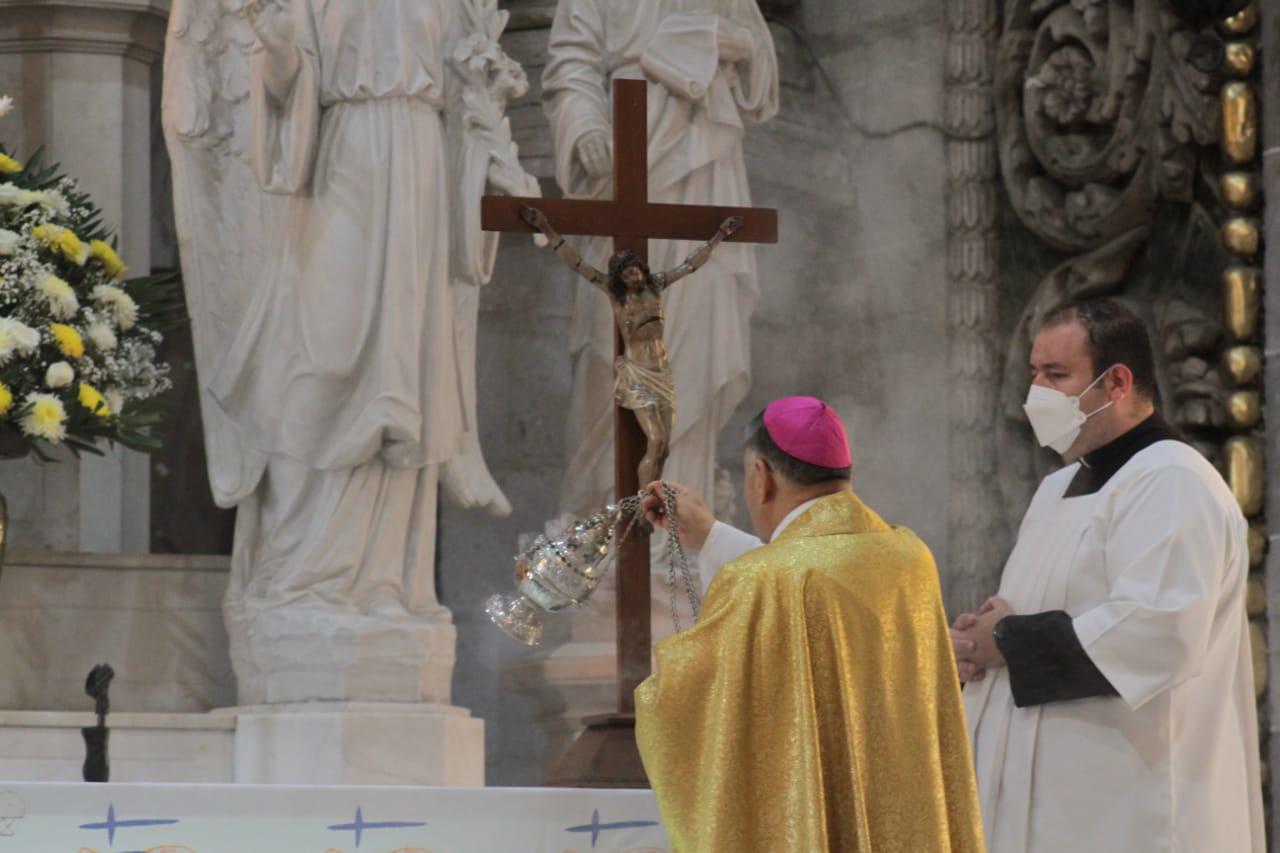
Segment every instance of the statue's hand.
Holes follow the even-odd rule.
[[[725,17],[720,17],[717,24],[716,38],[720,62],[732,64],[750,59],[755,51],[755,41],[750,31],[741,25]]]
[[[744,220],[739,216],[732,216],[723,223],[720,230],[726,238],[731,236],[742,228],[744,224]]]
[[[598,130],[584,135],[577,145],[577,152],[578,158],[587,172],[592,178],[601,179],[609,177],[612,171],[613,165],[612,147],[608,132]]]
[[[540,196],[541,192],[536,179],[524,171],[517,157],[494,156],[490,162],[486,178],[488,185],[499,193],[514,196]]]

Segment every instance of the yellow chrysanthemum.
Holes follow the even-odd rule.
[[[60,254],[67,260],[82,267],[89,257],[91,251],[76,234],[69,229],[50,223],[34,226],[30,232],[51,251]]]
[[[7,414],[12,407],[13,399],[12,392],[4,383],[0,382],[0,416]]]
[[[102,394],[92,386],[82,382],[79,386],[78,400],[82,406],[99,417],[105,419],[112,415],[110,408]]]
[[[56,346],[63,355],[69,358],[76,359],[80,358],[84,355],[85,349],[83,339],[77,330],[66,324],[54,323],[49,326],[50,332],[54,339]]]
[[[103,240],[91,240],[90,245],[91,256],[101,262],[108,275],[116,279],[122,278],[127,269],[113,248]]]
[[[0,173],[9,174],[15,174],[23,171],[23,165],[15,159],[0,152]]]
[[[61,401],[54,395],[35,393],[30,395],[25,399],[31,408],[21,421],[21,428],[26,435],[55,443],[61,442],[66,436],[66,411]]]

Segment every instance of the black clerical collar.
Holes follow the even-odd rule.
[[[1185,441],[1178,433],[1157,411],[1141,423],[1106,445],[1082,457],[1080,467],[1064,494],[1065,499],[1095,493],[1137,453],[1153,444],[1163,441]]]

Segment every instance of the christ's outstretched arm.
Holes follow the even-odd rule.
[[[661,291],[694,272],[707,263],[716,247],[725,239],[740,229],[743,225],[742,217],[734,216],[725,220],[710,239],[699,245],[681,264],[669,271],[652,275],[655,284]]]
[[[599,288],[606,291],[607,275],[586,262],[565,240],[553,227],[543,212],[538,209],[524,204],[521,208],[521,216],[524,221],[547,237],[554,252],[576,273],[582,276]]]

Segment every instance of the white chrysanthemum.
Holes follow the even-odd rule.
[[[0,364],[5,364],[18,350],[18,343],[14,335],[11,333],[6,324],[13,321],[6,320],[0,321]]]
[[[62,193],[57,190],[50,190],[45,192],[41,193],[41,197],[35,202],[37,203],[64,219],[69,218],[71,213],[70,203]]]
[[[37,331],[12,318],[0,318],[0,364],[6,363],[15,353],[28,354],[32,352],[39,346],[40,337]]]
[[[12,112],[14,105],[13,97],[5,95],[7,96],[0,96],[0,118]]]
[[[133,299],[120,288],[110,285],[97,285],[92,292],[92,297],[94,301],[110,309],[115,324],[122,330],[129,330],[137,321],[137,306]]]
[[[124,394],[121,390],[114,388],[109,388],[104,393],[104,397],[107,403],[109,410],[117,415],[123,411],[125,400]]]
[[[56,319],[63,320],[72,318],[79,308],[79,303],[74,291],[67,282],[53,274],[45,273],[37,281],[37,289],[47,300],[51,313]]]
[[[27,207],[38,205],[50,208],[50,201],[48,193],[44,191],[19,189],[16,196],[16,204],[20,207]]]
[[[0,184],[0,205],[15,206],[22,206],[26,203],[22,200],[30,193],[12,183],[4,182]]]
[[[15,253],[21,241],[21,235],[13,231],[4,229],[0,229],[0,256],[10,256]]]
[[[59,361],[50,365],[46,372],[45,379],[46,386],[50,388],[61,388],[71,384],[75,377],[74,371],[70,364],[64,361]]]
[[[66,436],[66,412],[63,403],[56,397],[50,394],[32,393],[27,396],[25,402],[30,408],[21,420],[21,428],[26,435],[55,443],[61,442]]]
[[[115,333],[108,324],[101,322],[94,322],[87,328],[87,336],[94,347],[101,351],[110,351],[116,349],[118,341]]]
[[[10,332],[17,341],[17,349],[21,354],[28,355],[36,351],[41,342],[40,333],[35,329],[25,324],[20,321],[9,319],[8,323]]]

